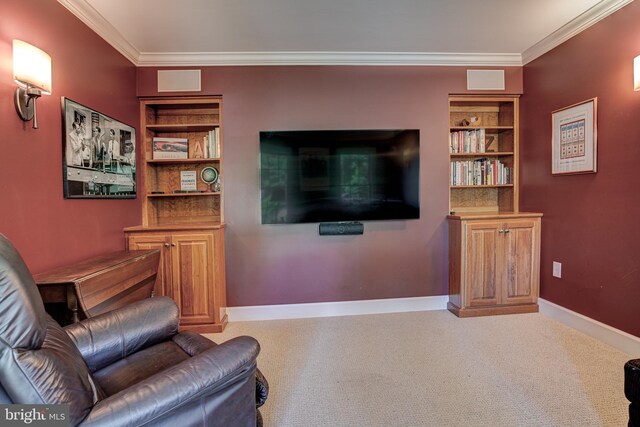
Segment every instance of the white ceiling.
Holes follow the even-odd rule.
[[[509,65],[523,65],[633,0],[179,0],[58,0],[137,65],[325,64]]]

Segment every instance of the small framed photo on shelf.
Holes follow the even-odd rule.
[[[552,175],[588,173],[595,173],[597,169],[597,97],[589,100],[552,112]]]
[[[181,192],[193,192],[197,191],[197,176],[196,171],[180,171],[180,179],[181,189],[180,187]]]

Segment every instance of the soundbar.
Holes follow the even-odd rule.
[[[319,235],[362,235],[364,230],[363,224],[359,222],[337,222],[333,223],[319,223]]]

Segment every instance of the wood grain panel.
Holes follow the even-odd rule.
[[[510,231],[504,235],[505,247],[504,259],[505,259],[503,292],[502,303],[508,304],[534,302],[537,300],[539,273],[539,256],[537,248],[539,220],[514,221],[505,222],[504,227]]]
[[[159,251],[160,255],[157,278],[153,288],[152,296],[165,296],[172,297],[171,289],[168,285],[170,282],[170,263],[167,257],[170,243],[164,234],[128,234],[126,242],[128,250],[150,250],[155,249]]]
[[[498,286],[500,266],[498,231],[500,223],[491,221],[480,221],[466,226],[466,252],[467,256],[466,265],[466,296],[463,306],[494,305],[498,303]]]
[[[449,225],[449,302],[458,307],[462,307],[462,259],[463,255],[462,250],[461,221],[454,220],[450,220]]]
[[[174,295],[179,295],[177,301],[181,312],[181,322],[187,323],[214,323],[213,289],[214,285],[214,267],[212,261],[214,257],[214,250],[213,235],[208,233],[200,234],[176,234],[172,236],[173,254],[173,270],[174,278],[173,289]]]

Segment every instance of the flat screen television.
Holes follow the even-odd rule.
[[[260,132],[261,210],[263,224],[272,224],[382,220],[417,219],[420,215],[419,192],[419,129],[401,129],[397,130],[330,130],[266,131]]]

